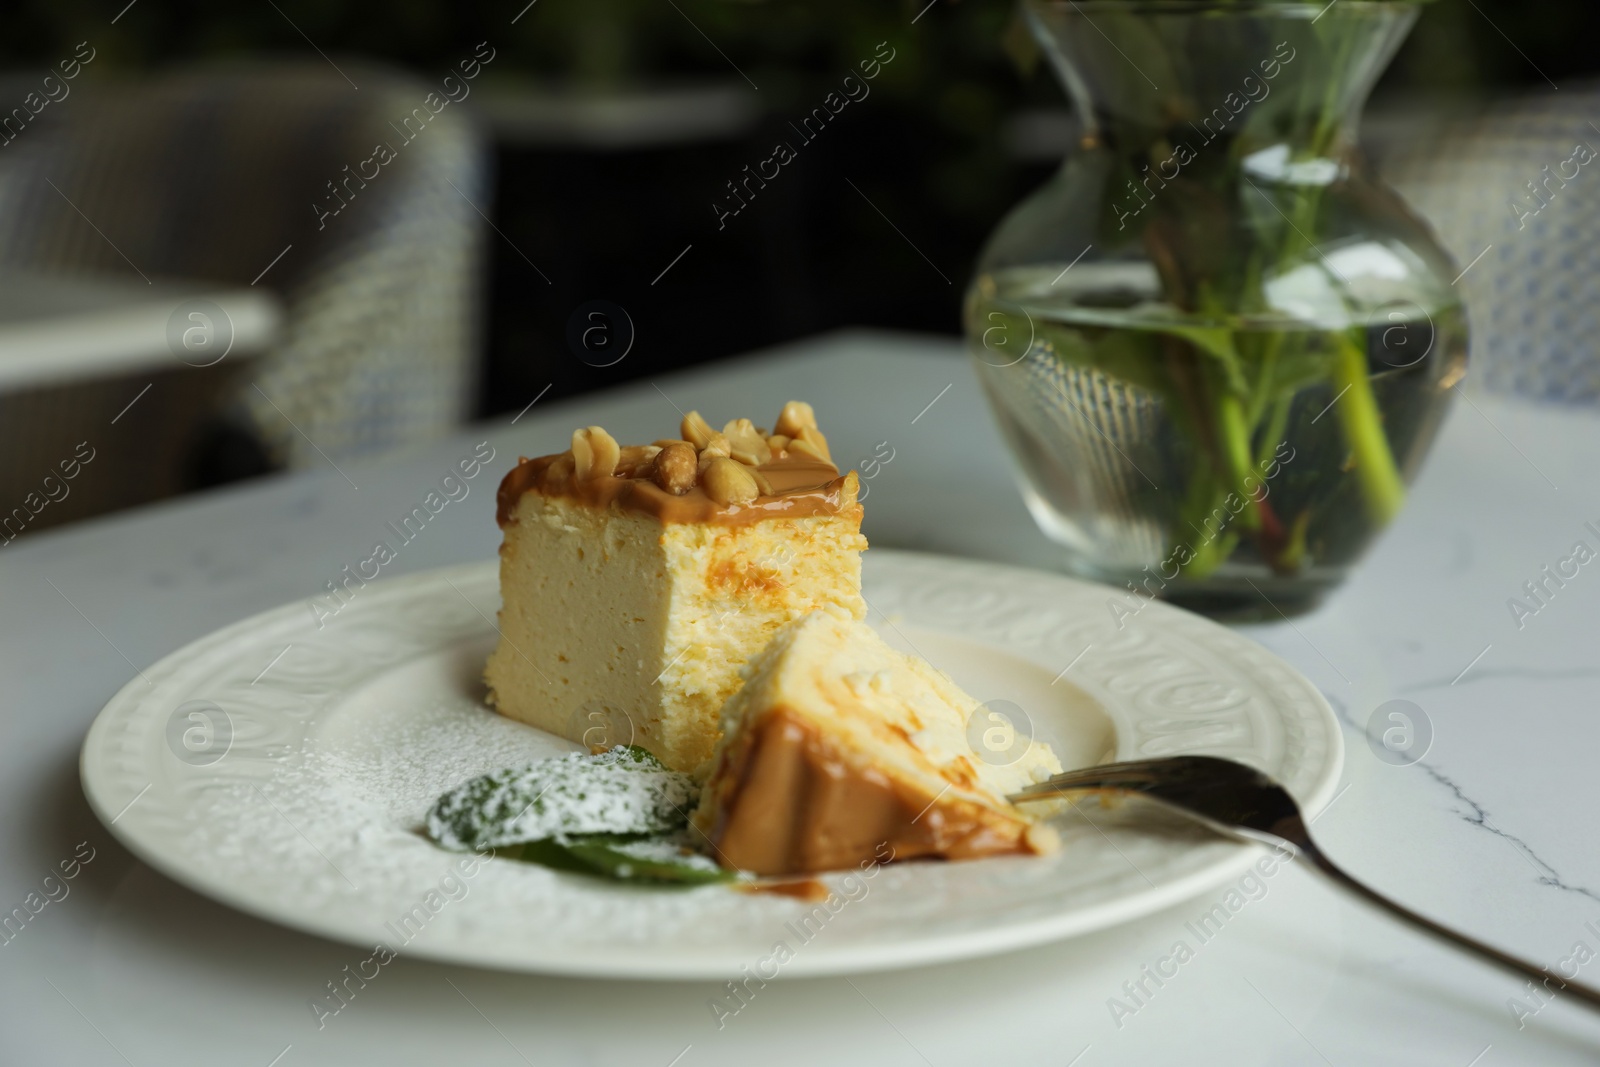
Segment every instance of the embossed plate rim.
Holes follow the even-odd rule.
[[[988,625],[979,648],[1006,648],[1043,666],[1070,660],[1083,631],[1136,656],[1140,640],[1192,654],[1194,663],[1227,660],[1273,701],[1247,696],[1239,713],[1282,734],[1289,783],[1312,815],[1329,803],[1342,766],[1343,740],[1335,716],[1317,689],[1293,668],[1244,636],[1163,603],[1148,603],[1126,627],[1116,628],[1106,603],[1118,591],[1059,575],[973,560],[874,548],[866,557],[866,585],[877,626],[886,618],[967,640]],[[92,808],[118,839],[147,864],[180,883],[256,917],[339,941],[371,947],[375,929],[351,918],[349,900],[319,907],[285,897],[287,889],[247,885],[178,847],[161,820],[187,814],[134,795],[158,778],[189,775],[157,745],[168,713],[209,665],[249,644],[277,643],[283,633],[313,617],[303,600],[242,620],[177,650],[132,680],[108,703],[87,734],[81,754],[82,780]],[[1187,900],[1242,873],[1259,853],[1250,847],[1211,841],[1202,845],[1167,845],[1146,886],[1126,872],[1120,890],[1110,872],[1076,890],[1101,894],[1054,910],[1050,886],[1026,881],[1033,860],[985,860],[975,864],[890,866],[877,874],[896,901],[914,905],[918,886],[954,883],[977,872],[1006,884],[979,903],[1005,902],[1015,873],[1018,911],[1052,909],[1011,922],[985,919],[985,913],[937,916],[901,940],[852,942],[846,934],[810,945],[782,968],[781,976],[844,974],[954,960],[1042,944],[1124,922]],[[438,936],[405,944],[405,955],[501,969],[596,977],[690,979],[733,977],[752,961],[748,942],[734,947],[693,942],[587,944],[549,939],[527,921],[490,940],[440,927]],[[351,632],[359,634],[363,619],[392,619],[404,604],[425,605],[433,632],[411,635],[425,649],[441,651],[492,633],[482,613],[499,599],[494,560],[375,582],[349,605]],[[1117,727],[1117,759],[1134,754],[1132,733],[1148,726],[1159,741],[1171,723],[1115,689],[1124,682],[1091,654],[1071,670],[1073,683],[1102,701]],[[1168,700],[1217,701],[1226,696],[1211,679],[1157,663],[1168,675]],[[715,908],[767,908],[776,922],[791,903],[714,889],[693,892],[726,894]],[[917,602],[919,596],[938,595],[941,585],[960,600],[960,624],[939,625],[937,605]],[[312,715],[266,697],[278,726],[303,726]],[[982,617],[986,596],[1014,609],[1008,622]],[[1175,742],[1178,751],[1217,751],[1214,745]],[[389,670],[380,663],[361,685]],[[1277,764],[1271,753],[1256,763]]]

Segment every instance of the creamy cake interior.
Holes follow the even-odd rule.
[[[844,612],[817,611],[785,627],[745,670],[746,681],[721,712],[721,738],[694,822],[721,864],[764,875],[807,873],[852,867],[886,857],[964,859],[993,854],[1050,852],[1057,846],[1055,833],[1006,801],[1005,796],[1060,771],[1060,763],[1047,744],[1030,740],[1003,762],[983,760],[968,741],[969,719],[979,704],[924,660],[892,650],[870,627]]]

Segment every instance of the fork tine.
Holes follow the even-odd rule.
[[[1008,797],[1014,802],[1048,799],[1070,791],[1113,789],[1145,793],[1154,791],[1169,792],[1171,787],[1200,779],[1208,782],[1220,774],[1249,777],[1254,785],[1277,787],[1273,782],[1256,769],[1222,758],[1200,755],[1190,755],[1118,762],[1076,769],[1053,776],[1048,780],[1026,788]]]
[[[1025,788],[1011,797],[1013,801],[1046,799],[1065,791],[1111,788],[1134,788],[1154,781],[1154,769],[1149,761],[1127,761],[1127,762],[1082,768],[1058,774],[1043,782]]]

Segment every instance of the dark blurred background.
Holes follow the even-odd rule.
[[[144,417],[168,473],[120,504],[337,456],[378,452],[477,419],[850,324],[955,333],[970,263],[1002,213],[1051,172],[1073,136],[1061,88],[1028,49],[1011,2],[781,3],[756,0],[511,0],[507,4],[268,0],[219,5],[152,0],[33,0],[9,6],[0,51],[0,110],[62,89],[63,61],[92,52],[61,98],[0,128],[0,265],[10,277],[119,277],[183,300],[209,285],[278,299],[254,341],[257,371],[192,388],[202,357],[148,375],[132,371],[101,402],[107,419],[148,379],[163,386],[118,418],[121,425]],[[1454,108],[1588,76],[1595,67],[1595,5],[1558,0],[1532,7],[1501,0],[1431,2],[1374,97],[1374,119],[1441,101]],[[802,144],[792,126],[874,56],[893,55],[853,101],[736,215],[720,219],[714,205],[782,140]],[[14,387],[13,426],[42,418],[65,384],[36,376]],[[401,128],[415,105],[440,88],[469,95],[445,109],[450,135]],[[599,355],[580,359],[568,337],[575,311],[604,300],[603,330]],[[394,165],[365,162],[389,132],[417,138]],[[14,297],[26,318],[53,298]],[[217,295],[230,320],[253,311]],[[351,167],[382,176],[341,186]],[[25,453],[39,434],[13,428]],[[603,354],[632,342],[619,362]]]

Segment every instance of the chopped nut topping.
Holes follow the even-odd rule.
[[[830,458],[813,444],[805,439],[797,438],[790,442],[786,450],[790,455],[802,454],[818,461],[831,462]]]
[[[701,460],[718,457],[727,458],[731,456],[731,445],[726,436],[713,431],[708,442],[699,449]]]
[[[622,451],[614,438],[601,427],[591,426],[574,432],[572,438],[572,451],[576,477],[581,482],[614,475]]]
[[[813,408],[809,403],[797,401],[789,401],[784,406],[773,432],[791,438],[799,437],[802,429],[816,429],[818,425]]]
[[[621,448],[615,474],[619,477],[634,477],[647,476],[652,468],[652,461],[661,450],[658,446],[645,445],[643,446],[626,446]]]
[[[760,495],[760,489],[750,469],[730,458],[714,457],[704,471],[701,481],[706,494],[719,504],[727,505],[751,503]]]
[[[791,442],[791,450],[798,444],[809,445],[811,451],[822,459],[831,462],[831,454],[826,440],[821,431],[814,426],[809,426],[801,429]]]
[[[732,419],[719,433],[695,410],[682,418],[681,438],[660,439],[652,444],[623,447],[601,427],[591,426],[574,431],[570,451],[540,459],[534,475],[538,485],[548,492],[572,491],[573,487],[610,479],[648,480],[671,495],[684,496],[699,486],[707,497],[722,505],[747,504],[761,496],[778,496],[773,484],[783,466],[760,469],[779,460],[802,458],[832,464],[828,442],[817,426],[811,405],[792,400],[785,404],[774,432],[770,434],[747,418]],[[778,478],[777,485],[788,486],[793,482]],[[603,493],[612,492],[611,486],[596,487]]]
[[[770,462],[772,458],[772,450],[764,438],[756,429],[748,418],[732,420],[724,428],[723,433],[729,442],[731,458],[752,467]]]
[[[711,441],[715,431],[697,411],[691,411],[683,418],[680,429],[682,437],[699,450],[703,450]]]
[[[654,483],[662,489],[675,495],[683,495],[693,488],[697,479],[697,459],[693,447],[686,442],[670,442],[655,455],[650,475]]]

